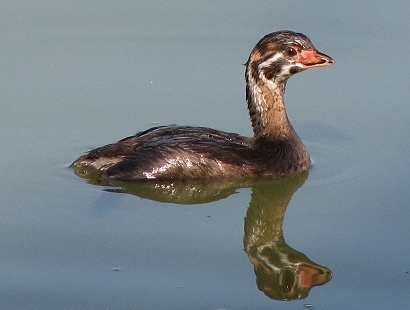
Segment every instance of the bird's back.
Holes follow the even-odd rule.
[[[176,125],[155,127],[126,138],[114,143],[95,149],[80,157],[74,162],[72,166],[86,166],[102,172],[102,177],[122,180],[129,180],[171,178],[199,178],[239,176],[244,176],[250,174],[250,165],[244,157],[251,156],[251,139],[240,135],[216,130],[204,127],[177,126]]]
[[[301,147],[299,142],[291,140],[275,141],[261,139],[256,140],[235,134],[204,127],[178,126],[172,125],[152,128],[108,145],[95,149],[80,157],[74,162],[73,166],[85,166],[99,171],[104,179],[128,180],[166,179],[236,178],[277,175],[278,176],[307,169],[310,163],[308,152],[295,152],[295,148]],[[306,154],[305,157],[294,156],[291,154]]]

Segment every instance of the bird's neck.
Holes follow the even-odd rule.
[[[282,81],[264,80],[258,76],[254,75],[250,68],[247,68],[246,77],[246,98],[255,139],[261,138],[279,140],[288,140],[293,137],[297,137],[296,133],[292,127],[287,115],[284,98],[285,92],[286,81]]]

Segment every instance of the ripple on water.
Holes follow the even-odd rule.
[[[361,169],[358,160],[354,157],[352,155],[348,148],[324,143],[312,142],[308,142],[306,143],[310,153],[312,161],[312,166],[310,170],[308,182],[304,185],[308,187],[321,187],[330,186],[335,184],[347,182],[356,178],[361,174]]]

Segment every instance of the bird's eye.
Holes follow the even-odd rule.
[[[297,53],[297,51],[292,47],[287,47],[285,51],[286,55],[292,57],[296,55]]]

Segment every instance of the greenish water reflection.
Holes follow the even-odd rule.
[[[251,198],[245,219],[244,232],[244,248],[254,268],[258,288],[271,298],[278,300],[293,300],[306,298],[312,287],[324,284],[331,279],[332,273],[329,269],[312,261],[305,255],[286,244],[283,234],[283,222],[287,207],[294,193],[306,181],[307,173],[288,178],[275,180],[270,182],[259,183],[252,186]]]
[[[203,181],[162,181],[128,182],[112,181],[108,184],[104,183],[91,171],[76,168],[75,173],[87,179],[92,184],[110,186],[103,191],[132,194],[147,199],[163,202],[189,205],[206,203],[223,199],[235,193],[240,188],[249,187],[252,191],[251,197],[244,221],[244,248],[254,268],[257,286],[269,298],[277,300],[294,300],[303,299],[307,297],[312,287],[325,284],[331,279],[332,273],[329,269],[312,261],[305,255],[286,244],[283,234],[283,223],[287,207],[293,195],[304,183],[308,176],[308,172],[288,177],[271,180],[247,181],[227,181],[223,180]]]

